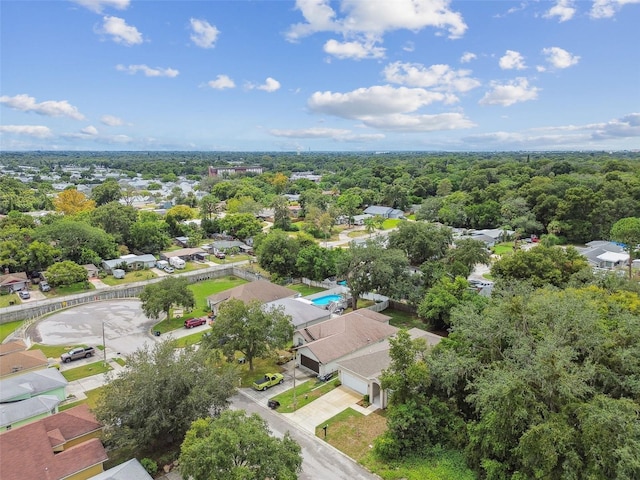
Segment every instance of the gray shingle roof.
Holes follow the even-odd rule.
[[[60,372],[55,368],[49,368],[30,372],[0,380],[0,403],[8,402],[28,395],[32,397],[65,386],[69,383]]]
[[[61,401],[57,397],[48,395],[42,395],[17,402],[0,404],[0,429],[18,422],[24,421],[39,415],[54,411]]]

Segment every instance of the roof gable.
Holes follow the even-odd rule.
[[[41,350],[31,350],[27,351],[23,351],[10,353],[6,355],[0,356],[0,377],[17,373],[24,370],[31,370],[37,368],[45,368],[48,364],[48,360]]]
[[[264,303],[295,296],[298,292],[272,283],[265,280],[258,280],[252,282],[246,283],[233,288],[207,297],[209,303],[214,305],[231,298],[240,300],[246,303],[257,301]]]

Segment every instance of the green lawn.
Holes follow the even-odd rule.
[[[386,230],[391,229],[396,227],[401,220],[397,219],[385,219],[382,225],[383,230]]]
[[[302,283],[299,284],[287,285],[287,287],[299,293],[304,297],[307,296],[324,291],[326,290],[321,287],[316,287],[308,286]]]
[[[2,342],[11,334],[18,328],[21,326],[24,321],[20,319],[19,321],[15,321],[7,323],[0,324],[0,343]],[[3,298],[5,297],[0,297]]]
[[[84,378],[98,374],[105,373],[113,369],[107,362],[106,366],[103,361],[97,361],[89,364],[74,368],[69,369],[61,372],[65,379],[70,382],[76,380]]]
[[[473,471],[467,467],[462,452],[434,449],[420,458],[410,458],[394,462],[383,462],[376,458],[373,452],[369,452],[360,462],[367,468],[385,480],[474,480],[478,479]]]
[[[497,244],[492,248],[494,254],[498,255],[502,255],[506,253],[512,253],[514,248],[514,242],[505,242]]]
[[[370,235],[366,230],[356,230],[351,232],[350,232],[347,234],[349,238],[357,238]]]
[[[66,346],[62,345],[51,345],[33,344],[29,350],[33,350],[37,349],[43,352],[47,358],[58,358],[64,353],[76,347],[85,347],[88,345],[70,345]]]
[[[85,392],[87,398],[82,400],[65,404],[60,406],[58,410],[63,411],[81,404],[87,404],[92,411],[96,406],[98,399],[102,393],[104,387],[98,387],[98,388],[91,390]]]
[[[272,398],[281,404],[276,410],[281,413],[290,413],[310,403],[316,399],[336,388],[339,384],[337,377],[328,382],[322,382],[314,380],[308,380],[301,384],[296,386],[295,391],[295,397],[296,408],[294,408],[294,389],[292,388]]]
[[[248,363],[246,363],[239,365],[240,383],[240,387],[250,387],[256,379],[263,377],[266,373],[282,373],[284,369],[276,364],[275,356],[271,358],[262,359],[258,358],[253,360],[253,364],[254,370],[250,372]],[[236,359],[242,356],[240,353],[236,353]]]
[[[393,326],[400,328],[404,328],[408,329],[415,328],[420,328],[424,330],[427,326],[417,315],[411,313],[393,309],[387,309],[380,313],[382,313],[392,317],[389,323]]]
[[[21,301],[19,297],[18,294],[13,293],[11,294],[6,294],[0,295],[0,308],[8,307],[12,305],[18,305],[22,302]]]
[[[147,269],[148,270],[139,270],[126,272],[125,277],[121,279],[118,279],[110,275],[100,280],[106,284],[110,286],[115,286],[125,284],[134,283],[142,281],[149,280],[157,277],[157,274],[152,271]]]
[[[52,291],[54,294],[59,296],[66,295],[70,295],[87,291],[95,288],[91,282],[83,281],[84,282],[79,282],[69,285],[53,287]]]
[[[200,342],[204,334],[209,331],[205,331],[203,332],[199,332],[186,336],[178,338],[174,340],[174,344],[176,348],[183,348],[190,345],[194,345]]]
[[[387,430],[386,418],[383,411],[379,410],[372,414],[366,416],[352,408],[348,408],[343,411],[322,424],[317,426],[315,435],[324,440],[358,462],[368,454],[375,439]],[[327,426],[325,437],[324,426]]]

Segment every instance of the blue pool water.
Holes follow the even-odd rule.
[[[343,281],[339,281],[338,284],[344,286],[348,285],[347,284],[347,281],[345,280],[341,280]]]
[[[332,302],[337,301],[341,299],[340,295],[333,294],[331,295],[327,295],[313,299],[312,302],[313,304],[322,306],[327,305]]]

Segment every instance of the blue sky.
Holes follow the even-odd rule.
[[[640,0],[468,1],[426,0],[271,0],[263,1],[67,0],[44,1],[6,0],[0,1],[0,150],[139,150],[256,151],[411,151],[640,150]]]

